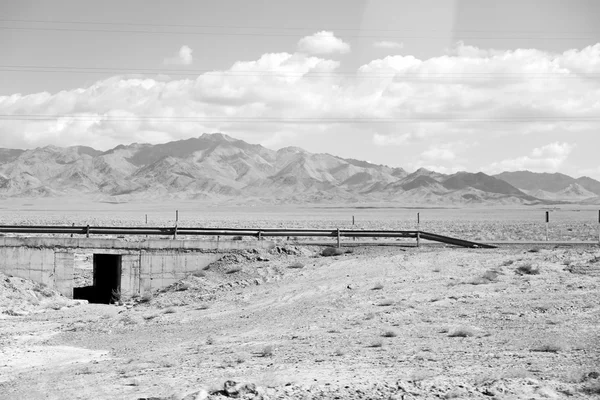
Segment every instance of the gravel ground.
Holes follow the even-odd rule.
[[[596,247],[505,248],[492,250],[439,247],[410,248],[392,247],[360,247],[339,256],[322,257],[318,247],[280,246],[267,254],[250,251],[233,254],[155,295],[149,301],[106,306],[73,302],[18,278],[1,277],[0,294],[0,399],[209,399],[228,398],[299,399],[549,399],[591,399],[600,397],[600,250]],[[29,299],[50,298],[59,305],[50,308]]]

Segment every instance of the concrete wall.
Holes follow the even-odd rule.
[[[121,254],[121,295],[124,300],[135,295],[142,295],[167,286],[173,283],[221,258],[228,251],[244,249],[268,249],[274,246],[273,242],[263,241],[210,241],[153,239],[136,242],[131,242],[114,239],[82,238],[28,237],[0,237],[0,272],[45,284],[67,297],[73,297],[73,287],[74,253],[84,251],[88,253],[101,254]]]
[[[58,291],[65,296],[72,297],[73,279],[74,254],[62,251],[56,252],[52,249],[44,248],[16,247],[0,247],[0,271],[6,274],[32,280],[39,283],[44,284]]]

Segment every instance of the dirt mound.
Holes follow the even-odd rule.
[[[73,300],[66,298],[59,293],[50,289],[45,285],[21,278],[7,275],[0,273],[0,318],[4,318],[10,316],[20,316],[52,310],[58,310],[62,308],[75,306],[81,304],[83,300]]]

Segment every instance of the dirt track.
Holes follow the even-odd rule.
[[[547,248],[533,253],[524,248],[469,250],[450,248],[358,248],[353,253],[335,257],[315,257],[315,248],[289,248],[294,254],[262,254],[263,262],[253,253],[232,256],[149,301],[131,307],[84,305],[22,316],[3,315],[0,321],[0,399],[98,399],[183,398],[186,394],[221,389],[226,379],[257,384],[264,398],[495,398],[499,399],[544,398],[593,398],[600,393],[600,257],[598,248]]]

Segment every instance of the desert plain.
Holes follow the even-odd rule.
[[[277,399],[591,399],[600,397],[600,250],[597,244],[504,244],[495,249],[467,249],[428,243],[417,249],[411,241],[343,241],[343,253],[329,257],[321,255],[326,243],[293,238],[278,241],[271,251],[244,250],[232,253],[172,286],[144,297],[111,305],[98,305],[67,299],[38,284],[15,277],[0,275],[0,399],[214,399],[230,397]],[[65,203],[41,202],[0,204],[1,223],[118,225],[142,225],[147,214],[151,225],[168,226],[174,222],[174,209],[180,210],[180,226],[258,227],[350,227],[353,214],[359,229],[414,229],[416,212],[421,214],[421,229],[468,239],[487,241],[543,240],[545,236],[544,209],[407,209],[392,207],[280,207],[275,209],[185,204],[146,205]],[[553,241],[573,242],[598,240],[597,210],[560,208],[551,210],[550,236]],[[83,253],[77,256],[76,280],[81,284],[90,279],[90,256]],[[238,384],[226,392],[224,385],[228,380]]]

